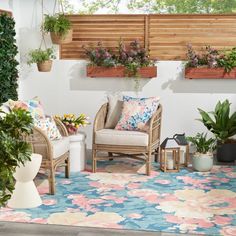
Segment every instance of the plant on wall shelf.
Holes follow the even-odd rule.
[[[236,47],[231,49],[223,50],[218,50],[207,45],[203,53],[197,53],[193,48],[190,43],[187,47],[187,61],[185,74],[186,78],[230,78],[228,79],[236,78]]]
[[[10,199],[12,191],[14,190],[14,179],[13,175],[17,166],[19,166],[19,164],[23,164],[31,158],[31,148],[29,144],[24,141],[24,136],[30,134],[32,130],[33,124],[33,120],[29,112],[22,109],[14,109],[9,113],[5,113],[2,111],[0,111],[0,157],[0,207],[5,205],[8,200]]]
[[[0,14],[0,62],[1,60],[0,67],[0,104],[4,103],[5,102],[9,99],[17,100],[18,96],[17,91],[18,84],[17,80],[18,76],[18,72],[17,67],[19,63],[17,62],[16,58],[15,58],[18,52],[16,44],[15,35],[15,23],[14,19],[6,14]]]
[[[101,42],[98,43],[97,47],[92,47],[88,48],[84,46],[82,47],[84,48],[86,57],[89,59],[89,64],[87,68],[87,76],[92,77],[131,77],[135,78],[135,89],[138,90],[139,86],[139,78],[151,78],[157,76],[155,61],[150,59],[147,50],[142,47],[138,40],[132,41],[127,47],[120,39],[117,53],[112,52],[111,50],[103,47]]]
[[[68,43],[72,41],[72,29],[70,20],[63,14],[59,13],[51,16],[49,15],[45,15],[44,21],[43,24],[43,30],[46,32],[50,32],[51,38],[53,43],[56,44]]]
[[[51,70],[52,64],[52,59],[54,59],[56,58],[54,53],[54,49],[52,48],[48,48],[44,50],[40,48],[39,49],[31,50],[29,53],[29,58],[28,63],[29,65],[35,63],[36,63],[39,71],[43,72],[47,72]]]

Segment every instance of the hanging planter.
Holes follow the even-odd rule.
[[[41,72],[47,72],[51,71],[52,65],[52,59],[53,59],[57,58],[55,57],[53,48],[48,48],[44,50],[43,51],[40,47],[39,49],[36,49],[29,52],[29,57],[28,64],[30,65],[34,63],[36,63],[38,68],[38,71]]]
[[[94,66],[87,66],[87,77],[99,78],[103,77],[104,78],[115,77],[119,78],[130,77],[134,77],[132,74],[132,73],[127,72],[127,69],[123,66],[110,67]],[[155,66],[151,66],[147,67],[143,67],[137,70],[140,78],[150,78],[157,77],[157,67]]]
[[[71,27],[71,23],[67,17],[63,14],[62,14],[58,13],[60,14],[55,14],[51,16],[47,15],[45,15],[45,17],[43,25],[43,30],[50,33],[51,39],[53,44],[62,44],[69,43],[72,41],[73,31]]]

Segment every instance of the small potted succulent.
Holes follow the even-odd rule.
[[[225,50],[218,50],[209,46],[206,46],[204,53],[201,54],[196,52],[192,47],[192,45],[188,45],[187,59],[188,59],[185,70],[185,78],[190,79],[236,79],[236,47],[231,49]]]
[[[192,161],[193,165],[193,167],[195,170],[203,172],[212,170],[213,164],[213,152],[215,148],[215,142],[216,142],[214,138],[207,138],[207,134],[201,133],[197,133],[197,135],[193,137],[188,137],[188,141],[193,144],[193,145],[196,149],[196,151],[193,155]]]
[[[54,44],[61,44],[68,43],[72,41],[72,37],[73,31],[72,29],[70,20],[63,14],[56,14],[52,16],[48,15],[45,15],[45,18],[43,24],[43,30],[46,32],[50,32],[51,39]]]
[[[29,57],[28,64],[31,65],[31,64],[36,63],[38,68],[38,71],[43,72],[47,72],[51,71],[52,65],[52,59],[54,59],[56,58],[54,53],[54,49],[52,48],[48,48],[44,50],[39,48],[40,49],[31,50],[29,53]]]
[[[29,112],[22,109],[14,109],[8,113],[1,110],[0,111],[0,170],[0,207],[5,205],[10,198],[12,193],[14,189],[14,178],[13,174],[15,173],[16,167],[29,161],[31,158],[32,151],[30,145],[24,141],[24,137],[32,132],[33,120]]]
[[[228,100],[223,101],[225,102],[218,102],[213,112],[206,112],[201,109],[198,109],[200,113],[201,117],[200,121],[204,124],[206,128],[214,134],[217,140],[217,160],[220,162],[233,162],[236,158],[236,140],[232,138],[236,133],[236,112],[230,114],[230,105],[231,105]]]
[[[90,124],[89,119],[85,114],[80,114],[77,118],[75,114],[64,114],[64,116],[60,117],[61,116],[57,116],[54,118],[60,119],[67,129],[68,133],[72,135],[77,133],[79,128],[79,127],[83,126],[84,127],[89,124]]]

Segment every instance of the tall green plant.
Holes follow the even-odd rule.
[[[33,120],[29,112],[21,109],[16,109],[7,114],[1,111],[0,112],[0,174],[0,207],[5,205],[11,196],[11,194],[14,189],[14,179],[13,175],[17,166],[26,162],[24,161],[30,160],[31,154],[31,148],[29,144],[24,141],[24,136],[31,133],[33,124]]]
[[[201,117],[200,121],[205,125],[207,129],[213,133],[217,139],[219,141],[223,143],[227,142],[227,140],[236,134],[236,112],[230,115],[230,105],[231,105],[228,100],[223,101],[225,102],[218,102],[213,112],[206,112],[201,109],[198,108],[198,109],[200,113]]]
[[[5,14],[0,14],[0,104],[4,103],[5,102],[9,99],[17,100],[18,96],[17,91],[18,85],[17,81],[18,73],[17,67],[18,63],[15,57],[17,56],[18,50],[16,45],[15,34],[15,23],[13,18]]]

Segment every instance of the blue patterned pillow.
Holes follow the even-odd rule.
[[[115,128],[117,130],[131,130],[146,131],[147,129],[147,123],[151,118],[156,111],[158,107],[159,103],[159,97],[141,98],[135,98],[127,96],[124,96],[123,99],[124,102],[121,116]]]

